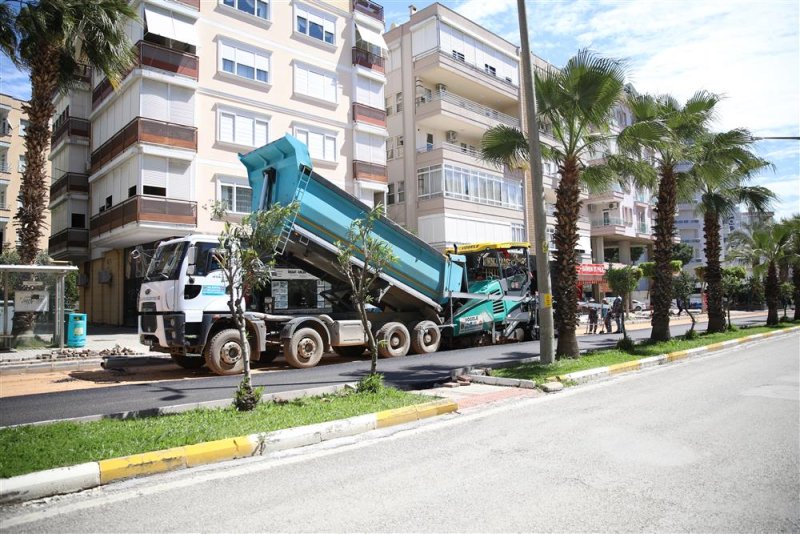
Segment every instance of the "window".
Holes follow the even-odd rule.
[[[472,168],[456,166],[448,163],[443,166],[439,165],[418,170],[419,197],[439,195],[443,193],[445,197],[488,205],[518,210],[522,210],[522,184],[518,181],[508,179]]]
[[[222,184],[220,187],[220,201],[224,209],[236,213],[250,213],[252,208],[252,190],[247,186],[235,184]]]
[[[458,61],[463,62],[465,61],[465,55],[462,53],[456,50],[452,50],[452,58]]]
[[[143,188],[143,194],[146,195],[155,196],[166,197],[166,188],[162,187],[151,186],[145,185]]]
[[[128,198],[130,198],[136,195],[136,186],[134,185],[132,186],[130,186],[128,190]]]
[[[486,73],[492,76],[496,76],[496,68],[488,64],[485,64],[484,69]]]
[[[296,127],[294,135],[308,147],[309,153],[312,159],[334,162],[337,160],[336,153],[336,135],[329,133],[314,131],[306,128]]]
[[[27,165],[26,157],[24,155],[20,155],[19,157],[18,164],[18,169],[20,173],[25,172]]]
[[[511,240],[514,242],[526,242],[526,235],[525,228],[523,224],[515,223],[511,223],[511,230],[512,236]]]
[[[220,58],[218,69],[229,74],[263,83],[269,83],[270,79],[269,75],[270,71],[270,56],[267,52],[244,49],[224,42],[220,42],[219,54]]]
[[[337,92],[338,82],[335,74],[324,71],[298,63],[294,64],[294,89],[296,93],[333,103],[337,103]]]
[[[403,96],[402,92],[396,94],[396,112],[400,113],[403,109]]]
[[[75,214],[71,214],[71,228],[79,228],[83,229],[86,225],[86,214],[79,214],[73,213]]]
[[[268,130],[269,124],[267,120],[263,118],[259,118],[231,111],[220,111],[218,114],[218,140],[222,142],[251,147],[259,147],[268,143]]]
[[[26,135],[27,128],[29,125],[29,121],[27,120],[20,120],[19,135],[23,137],[27,136]]]
[[[6,189],[4,186],[0,191],[0,209],[7,209],[6,200],[7,192],[6,194]]]
[[[394,112],[394,107],[392,99],[392,97],[386,97],[385,100],[385,107],[386,115],[389,116]]]
[[[296,23],[295,30],[299,33],[324,42],[330,44],[335,44],[335,18],[329,15],[325,15],[320,12],[313,11],[308,7],[301,5],[297,5],[295,9]]]
[[[269,20],[269,2],[262,0],[222,0],[222,3],[227,6],[231,7],[248,14],[265,20]]]
[[[418,196],[419,198],[441,195],[442,189],[442,170],[441,165],[418,169]]]

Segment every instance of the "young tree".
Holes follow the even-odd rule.
[[[357,311],[365,333],[371,358],[370,376],[377,375],[378,343],[370,325],[367,309],[367,305],[376,302],[375,293],[378,288],[376,283],[382,273],[390,263],[397,261],[390,244],[373,233],[375,223],[383,216],[384,208],[379,204],[365,214],[363,218],[354,219],[348,231],[346,242],[337,242],[338,251],[338,268],[348,282],[350,289],[352,302]]]
[[[606,190],[615,182],[624,180],[607,165],[588,166],[589,160],[599,158],[606,150],[612,138],[609,128],[612,112],[623,96],[625,71],[621,61],[599,57],[586,50],[581,50],[560,70],[553,70],[535,75],[536,110],[543,124],[551,125],[556,147],[542,147],[543,156],[557,164],[560,178],[556,193],[556,223],[554,236],[557,285],[554,289],[555,322],[558,326],[558,341],[555,358],[578,358],[580,353],[576,333],[578,322],[578,299],[575,290],[577,283],[577,259],[575,251],[578,240],[578,221],[581,207],[580,194],[583,184],[596,191]],[[528,158],[528,142],[523,133],[514,127],[498,126],[486,131],[481,143],[482,156],[486,161],[517,167]]]
[[[690,297],[695,291],[697,279],[686,271],[681,270],[677,275],[672,278],[673,291],[676,301],[682,303],[687,312],[692,322],[691,327],[686,337],[692,337],[694,333],[696,322],[695,318],[691,311],[690,301]]]
[[[775,196],[768,188],[760,186],[749,186],[745,184],[757,172],[772,165],[754,154],[750,148],[753,142],[752,136],[747,130],[737,129],[722,133],[705,134],[699,138],[699,153],[689,176],[692,190],[701,194],[695,209],[703,216],[703,226],[707,264],[703,282],[707,285],[708,333],[725,331],[725,317],[723,307],[721,252],[721,219],[738,211],[740,204],[745,204],[751,211],[763,213]]]
[[[611,289],[622,298],[626,312],[628,307],[628,298],[631,292],[635,290],[642,276],[642,269],[636,266],[627,266],[622,268],[615,268],[611,267],[607,270],[605,275]],[[625,314],[623,311],[621,319],[621,325],[624,339],[628,337],[625,325]]]
[[[780,320],[783,321],[788,321],[787,309],[789,304],[792,300],[793,292],[794,288],[792,283],[788,282],[782,282],[779,287],[780,301],[783,308],[783,315]]]
[[[617,145],[623,153],[635,157],[652,155],[659,177],[656,207],[654,256],[656,268],[651,301],[653,313],[651,341],[665,341],[670,339],[669,312],[672,296],[672,275],[670,265],[672,258],[673,238],[676,232],[675,216],[680,187],[678,176],[688,171],[688,166],[682,164],[693,161],[696,138],[705,131],[713,118],[715,107],[719,100],[719,96],[700,90],[682,105],[671,96],[632,95],[628,104],[633,113],[634,123],[623,130],[617,138]]]
[[[672,256],[673,260],[678,260],[682,262],[682,265],[687,265],[693,261],[694,257],[694,247],[688,244],[684,243],[677,243],[673,244],[672,251]]]
[[[213,218],[225,221],[219,239],[219,246],[213,254],[223,273],[229,297],[228,306],[239,334],[238,340],[232,339],[226,343],[222,349],[225,353],[221,358],[213,357],[205,359],[207,364],[216,374],[230,374],[245,371],[235,398],[235,406],[241,411],[253,410],[260,398],[260,391],[254,390],[251,385],[250,346],[248,337],[244,297],[246,293],[263,287],[269,282],[275,261],[274,256],[280,232],[287,220],[296,209],[295,205],[284,207],[276,204],[268,210],[259,210],[244,216],[241,222],[232,222],[226,218],[224,206],[217,204],[212,207]]]
[[[731,308],[736,296],[740,294],[745,288],[745,282],[746,272],[744,268],[740,266],[722,268],[722,291],[725,299],[725,303],[727,322],[727,329],[731,330],[733,327],[730,314]]]

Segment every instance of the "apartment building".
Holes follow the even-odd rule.
[[[521,128],[520,72],[517,47],[441,4],[433,4],[419,11],[411,7],[409,21],[393,28],[385,34],[389,55],[387,66],[386,106],[389,137],[386,150],[389,181],[387,200],[389,216],[435,247],[443,249],[453,244],[484,241],[523,241],[527,238],[523,174],[488,164],[479,158],[480,139],[486,130],[500,124]]]
[[[370,1],[300,0],[290,3],[271,0],[146,0],[134,2],[142,22],[130,25],[129,36],[138,49],[138,63],[116,89],[98,73],[88,76],[84,87],[56,99],[57,110],[53,134],[51,207],[54,221],[50,247],[53,257],[70,260],[81,266],[82,304],[92,323],[135,324],[137,296],[146,265],[144,261],[160,240],[192,233],[219,233],[223,223],[212,218],[209,206],[220,201],[234,218],[250,211],[251,191],[237,155],[288,133],[307,144],[317,172],[369,204],[383,200],[387,191],[384,95],[383,7]],[[310,308],[323,303],[302,297],[302,288],[320,282],[286,268],[273,286],[276,307],[291,307],[291,294]]]
[[[24,169],[26,164],[25,155],[25,131],[28,123],[27,116],[22,109],[23,101],[8,95],[0,94],[0,248],[4,249],[16,247],[17,235],[14,219],[18,206],[18,198]],[[49,211],[45,216],[44,233],[38,246],[42,249],[47,249],[47,234],[50,223]]]

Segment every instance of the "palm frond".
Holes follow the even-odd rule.
[[[526,168],[529,160],[528,140],[519,129],[504,125],[498,125],[485,132],[481,140],[481,160],[497,165],[505,165],[514,169]]]

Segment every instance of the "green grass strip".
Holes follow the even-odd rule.
[[[687,340],[680,336],[666,342],[652,343],[648,341],[641,342],[636,344],[635,351],[631,353],[616,349],[601,350],[589,352],[577,359],[565,359],[547,365],[536,363],[525,364],[518,366],[493,370],[492,375],[501,377],[532,380],[540,384],[544,382],[549,377],[631,361],[653,356],[690,349],[761,333],[769,332],[795,326],[795,323],[787,322],[774,327],[749,327],[716,334],[700,333],[696,339]]]
[[[431,401],[431,397],[386,388],[380,393],[350,393],[300,399],[284,403],[261,403],[253,412],[237,412],[234,408],[194,410],[177,414],[121,420],[111,419],[89,422],[60,422],[44,425],[32,425],[0,429],[0,479],[42,470],[227,438],[336,420]]]

